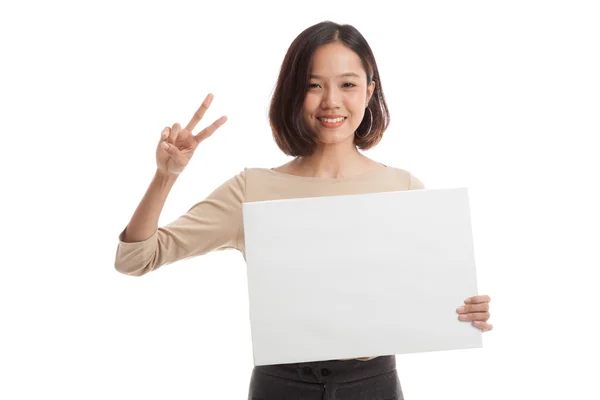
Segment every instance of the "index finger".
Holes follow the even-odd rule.
[[[491,300],[491,298],[487,295],[482,295],[480,296],[474,296],[469,298],[465,300],[465,303],[475,304],[479,303],[490,302]]]
[[[219,120],[214,121],[211,125],[207,127],[195,136],[194,136],[197,142],[200,143],[204,140],[210,136],[221,126],[227,121],[227,116],[223,116],[218,119]]]
[[[209,107],[214,97],[213,93],[209,93],[198,110],[194,114],[192,118],[188,124],[185,129],[191,133],[197,124],[203,117],[206,111]]]

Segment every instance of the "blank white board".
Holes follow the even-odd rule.
[[[482,347],[481,332],[469,322],[459,321],[456,310],[467,297],[478,295],[468,193],[466,188],[403,191],[339,196],[277,200],[244,203],[243,207],[252,345],[255,366]]]

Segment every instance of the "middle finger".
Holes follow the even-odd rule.
[[[198,110],[194,113],[194,115],[188,124],[185,129],[191,133],[197,124],[203,117],[206,111],[209,107],[214,97],[211,93],[209,93]]]
[[[457,313],[462,314],[472,312],[484,312],[489,311],[489,304],[487,303],[481,303],[477,304],[466,304],[456,309]]]

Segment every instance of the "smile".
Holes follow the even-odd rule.
[[[331,119],[327,118],[317,118],[321,125],[325,127],[325,128],[334,129],[339,127],[343,125],[345,120],[348,118],[346,117],[339,117]]]
[[[337,118],[332,119],[326,118],[317,118],[321,121],[329,123],[338,123],[346,119],[346,117],[339,117]]]

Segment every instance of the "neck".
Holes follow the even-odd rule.
[[[299,157],[294,160],[296,167],[304,176],[308,176],[330,178],[341,178],[359,174],[363,172],[368,159],[360,153],[353,143],[351,146],[328,145],[320,146],[309,156]]]

